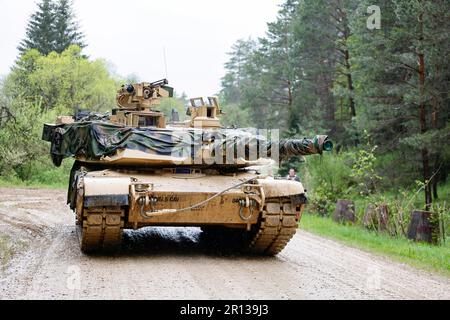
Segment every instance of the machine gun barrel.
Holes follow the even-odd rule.
[[[163,79],[153,82],[151,82],[150,85],[152,88],[165,86],[166,85],[169,83],[167,79]]]

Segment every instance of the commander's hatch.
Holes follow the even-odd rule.
[[[190,99],[190,104],[187,110],[187,115],[191,117],[191,119],[188,124],[191,127],[214,128],[220,127],[220,123],[219,116],[221,113],[219,106],[217,97],[208,97],[206,100],[201,97]]]

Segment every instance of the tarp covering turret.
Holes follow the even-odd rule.
[[[200,149],[207,148],[210,152],[211,157],[217,156],[219,150],[224,158],[231,151],[235,158],[242,158],[246,160],[255,160],[259,157],[265,157],[272,158],[276,156],[283,160],[293,156],[301,155],[320,154],[324,151],[329,151],[332,147],[331,141],[325,136],[317,136],[312,139],[284,139],[277,141],[268,141],[264,135],[260,135],[256,129],[218,129],[207,131],[191,128],[187,129],[169,128],[136,128],[100,121],[81,121],[67,124],[53,125],[45,125],[43,135],[43,139],[52,143],[50,152],[55,165],[59,165],[64,158],[71,157],[80,157],[92,161],[102,161],[102,158],[115,155],[118,151],[127,149],[140,151],[152,155],[158,155],[179,157],[188,155],[193,161]]]

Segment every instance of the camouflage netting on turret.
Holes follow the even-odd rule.
[[[124,149],[140,150],[145,152],[162,155],[171,155],[177,147],[179,149],[187,146],[174,135],[172,130],[158,129],[139,129],[97,121],[88,121],[54,126],[45,125],[43,135],[43,140],[52,142],[50,152],[53,159],[61,160],[64,158],[77,156],[92,160],[97,160],[104,156],[110,156],[115,154],[117,150]]]
[[[70,124],[52,125],[44,125],[43,140],[51,142],[51,154],[54,164],[58,166],[65,157],[82,157],[88,160],[99,160],[105,156],[113,156],[120,150],[126,149],[137,150],[151,154],[173,156],[190,155],[193,159],[202,145],[209,144],[214,156],[219,150],[223,156],[231,152],[234,157],[249,160],[255,160],[259,157],[275,157],[285,159],[295,155],[305,155],[321,153],[328,148],[327,143],[331,143],[326,136],[317,136],[313,139],[288,139],[277,141],[269,141],[255,129],[221,129],[213,131],[204,131],[199,129],[185,128],[158,129],[154,128],[135,128],[98,121],[83,121]]]

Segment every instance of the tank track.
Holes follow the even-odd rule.
[[[260,221],[254,228],[244,242],[247,251],[251,253],[262,255],[275,255],[282,251],[289,241],[295,235],[297,228],[297,212],[292,207],[290,199],[268,199],[261,214]],[[124,217],[125,213],[124,209],[103,207],[104,208],[84,208],[80,221],[77,221],[79,238],[81,250],[86,253],[105,252],[113,252],[118,250],[121,244],[124,225]]]
[[[251,253],[267,255],[275,255],[282,251],[289,241],[295,234],[297,229],[298,223],[296,210],[292,207],[290,199],[269,199],[264,207],[258,226],[253,232],[253,237],[249,245],[249,250]]]
[[[83,211],[83,218],[78,225],[78,233],[81,250],[86,253],[103,252],[113,252],[118,250],[121,244],[124,224],[124,210],[120,208],[90,208]]]

